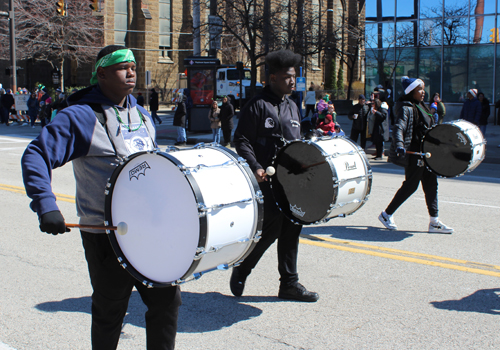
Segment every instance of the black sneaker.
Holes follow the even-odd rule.
[[[177,142],[173,145],[178,146],[186,146],[186,142]]]
[[[317,293],[308,291],[304,286],[297,282],[290,286],[281,286],[279,292],[278,297],[282,299],[288,299],[307,302],[315,302],[319,299],[319,295]]]
[[[245,285],[246,277],[248,276],[241,276],[236,266],[235,268],[233,268],[230,280],[230,289],[234,296],[239,297],[242,295]]]

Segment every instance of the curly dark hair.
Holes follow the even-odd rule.
[[[97,61],[101,58],[113,52],[123,49],[127,49],[127,47],[118,45],[109,45],[100,50],[97,56],[96,61]]]
[[[265,59],[265,62],[268,68],[267,73],[270,74],[274,74],[283,68],[296,67],[301,63],[302,57],[298,54],[297,54],[290,50],[286,49],[281,50],[268,53]]]

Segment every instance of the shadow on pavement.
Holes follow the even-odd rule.
[[[383,228],[370,226],[304,226],[302,230],[302,234],[309,235],[327,235],[332,238],[359,241],[382,242],[398,242],[412,236],[416,231],[409,232],[405,231],[391,231]]]
[[[475,312],[496,315],[500,315],[500,288],[495,288],[493,289],[485,289],[479,290],[470,295],[458,300],[451,300],[430,302],[435,308],[448,310],[450,311],[454,311]]]
[[[276,297],[254,297],[250,296],[237,298],[216,292],[200,293],[182,292],[182,304],[179,310],[178,328],[178,332],[189,333],[205,332],[218,330],[232,325],[241,321],[247,320],[262,315],[262,310],[253,306],[244,304],[241,302],[272,302],[280,300]],[[45,312],[70,312],[91,313],[91,296],[76,298],[70,298],[59,301],[52,301],[39,304],[35,306],[37,310]],[[130,299],[128,310],[123,323],[145,328],[144,314],[148,310],[142,302],[141,298],[138,292],[134,290]]]

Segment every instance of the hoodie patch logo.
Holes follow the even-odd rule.
[[[291,123],[292,127],[300,127],[300,123],[299,122],[295,120],[291,120]]]
[[[265,124],[265,128],[274,128],[275,124],[275,123],[274,119],[273,119],[269,117],[269,118],[266,119]]]
[[[152,169],[146,161],[144,161],[129,171],[129,179],[130,181],[135,177],[138,181],[139,179],[139,177],[142,173],[145,177],[145,173],[146,169]]]

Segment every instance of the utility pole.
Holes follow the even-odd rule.
[[[200,12],[200,0],[194,0],[193,3],[193,27],[194,31],[193,40],[193,55],[196,56],[201,56],[201,52],[200,23],[201,23],[200,18],[201,13]]]
[[[217,12],[217,0],[210,0],[210,16],[216,16]],[[215,46],[215,42],[210,44],[209,55],[207,56],[212,57],[216,57],[217,55],[217,50]],[[220,40],[220,38],[217,38],[217,40]],[[213,40],[215,41],[216,39],[214,38]],[[212,25],[214,24],[209,24]]]
[[[14,5],[14,0],[9,0],[9,17],[10,39],[10,56],[12,67],[11,71],[12,77],[12,90],[14,94],[17,89],[17,77],[16,54],[16,45],[15,38]]]

